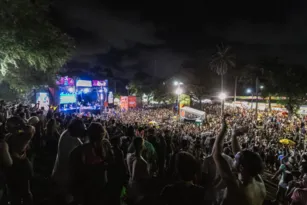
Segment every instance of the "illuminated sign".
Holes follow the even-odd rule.
[[[92,87],[92,81],[88,80],[77,80],[76,85],[78,87]]]
[[[106,80],[93,80],[92,83],[93,86],[96,87],[103,87],[108,86],[108,81]]]
[[[39,104],[40,107],[44,107],[46,111],[47,110],[49,109],[50,101],[49,94],[44,92],[40,92],[36,94],[36,103],[40,103]]]
[[[60,94],[60,104],[75,103],[76,103],[77,99],[76,100],[76,95],[71,93],[65,93],[67,94],[61,93]]]
[[[129,108],[128,103],[128,96],[121,96],[120,99],[120,108],[126,110],[128,110],[128,106]]]
[[[69,76],[64,76],[66,77],[58,77],[56,81],[56,85],[69,86],[74,86],[74,81],[73,79],[68,77]]]

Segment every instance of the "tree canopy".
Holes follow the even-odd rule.
[[[225,75],[227,72],[229,68],[231,68],[235,67],[236,63],[236,56],[232,53],[231,52],[231,48],[229,47],[224,47],[223,44],[221,46],[217,46],[217,51],[212,57],[212,59],[209,65],[212,70],[219,75]]]
[[[36,88],[44,85],[48,85],[50,86],[54,85],[55,81],[56,74],[55,71],[52,71],[46,72],[42,70],[37,70],[32,67],[28,67],[27,63],[22,65],[20,63],[20,66],[10,70],[11,71],[7,72],[5,76],[0,76],[0,80],[9,84],[12,89],[14,89],[19,92],[25,92],[29,91],[33,88]]]
[[[297,65],[280,65],[278,71],[274,72],[272,86],[270,86],[271,92],[279,96],[283,96],[287,98],[283,102],[291,115],[293,113],[299,109],[300,105],[306,104],[307,96],[307,81],[303,77],[307,75],[307,71],[306,67]]]
[[[39,71],[51,71],[58,70],[69,58],[74,47],[74,44],[72,39],[58,28],[52,24],[49,17],[50,1],[46,0],[1,0],[0,3],[0,63],[1,73],[4,75],[23,65],[27,65],[27,68],[33,68]]]

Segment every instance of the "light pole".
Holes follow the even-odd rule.
[[[254,108],[253,107],[253,94],[252,89],[248,88],[246,91],[247,94],[251,94],[252,96],[251,102],[251,106],[250,109]]]
[[[265,86],[261,85],[259,86],[259,79],[257,76],[256,81],[256,108],[255,117],[257,121],[258,117],[258,101],[259,93],[259,89],[260,87],[260,91],[262,91],[264,87]]]
[[[103,97],[102,98],[103,94],[103,87],[101,86],[99,91],[100,93],[100,118],[102,116],[103,112],[103,101],[102,103]]]
[[[227,97],[225,93],[221,92],[218,96],[218,97],[221,101],[221,116],[223,116],[224,112],[224,102],[226,98]]]
[[[182,82],[174,81],[174,85],[177,87],[175,91],[175,92],[177,96],[177,104],[178,108],[179,120],[180,118],[180,95],[181,95],[183,91],[181,87],[182,84],[183,86],[183,83]]]

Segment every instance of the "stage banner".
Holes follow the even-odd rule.
[[[39,108],[44,107],[45,110],[49,110],[50,100],[49,94],[45,92],[38,92],[40,93],[36,93],[36,102],[39,106]]]
[[[137,100],[136,96],[128,96],[128,103],[129,103],[128,107],[131,108],[136,108],[137,104]]]
[[[128,110],[128,96],[121,96],[120,99],[120,108],[123,109]]]

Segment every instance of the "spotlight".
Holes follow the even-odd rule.
[[[86,88],[82,91],[85,93],[86,93],[90,92],[89,88]]]
[[[69,89],[68,87],[68,91],[71,93],[74,92],[74,88],[70,87]]]

